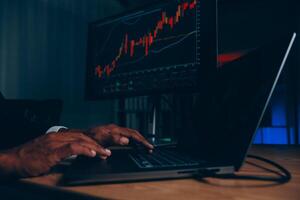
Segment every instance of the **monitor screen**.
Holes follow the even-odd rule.
[[[86,93],[86,97],[91,100],[96,99],[131,96],[148,95],[156,93],[164,93],[183,92],[197,90],[201,84],[201,77],[206,77],[211,69],[215,68],[216,64],[216,2],[209,0],[169,0],[167,1],[159,1],[135,10],[113,17],[92,23],[89,26],[87,60]]]

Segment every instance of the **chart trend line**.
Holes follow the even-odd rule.
[[[120,59],[125,56],[129,56],[129,58],[133,58],[135,56],[137,47],[142,47],[144,50],[144,54],[143,58],[148,57],[150,52],[155,52],[155,50],[151,50],[154,43],[160,41],[159,33],[163,31],[166,27],[169,27],[171,31],[181,20],[185,15],[186,12],[194,10],[196,8],[197,0],[190,2],[185,2],[178,4],[176,13],[172,16],[167,16],[167,13],[165,11],[161,12],[161,18],[156,24],[153,30],[148,32],[148,34],[144,34],[142,37],[136,38],[131,38],[128,33],[125,34],[122,42],[121,43],[116,56],[109,64],[101,65],[97,65],[95,68],[95,75],[100,79],[104,78],[105,76],[109,77],[112,73],[119,66],[117,66]],[[181,41],[178,41],[173,44],[167,46],[156,52],[157,53],[165,49],[170,47],[175,44],[175,45]],[[187,37],[196,32],[196,31],[191,33],[186,36]]]
[[[167,49],[169,49],[169,48],[179,44],[190,36],[196,33],[198,31],[194,31],[188,34],[184,37],[181,39],[173,43],[168,45],[161,49],[157,50],[152,50],[153,53],[159,53]]]

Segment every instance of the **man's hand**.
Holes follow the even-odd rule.
[[[0,166],[0,168],[2,167],[2,173],[9,175],[13,175],[19,177],[29,177],[41,175],[47,173],[52,167],[56,165],[62,160],[70,156],[75,155],[82,155],[90,157],[94,157],[98,155],[104,159],[111,155],[111,150],[105,149],[94,140],[84,134],[80,132],[70,132],[70,131],[65,134],[60,134],[52,133],[38,138],[28,143],[21,146],[0,154],[0,158],[5,159],[3,164],[8,164],[7,166]]]
[[[30,177],[42,175],[50,171],[50,169],[66,158],[75,155],[83,155],[89,157],[94,157],[97,155],[104,159],[111,156],[111,151],[103,147],[115,144],[120,145],[129,145],[129,139],[132,139],[142,144],[152,152],[153,147],[141,134],[134,130],[113,125],[109,125],[107,126],[95,127],[85,132],[74,130],[68,130],[61,134],[57,133],[52,133],[38,138],[21,146],[5,152],[0,152],[0,177],[5,176]]]
[[[88,135],[95,140],[101,145],[105,146],[109,146],[114,144],[121,145],[128,145],[129,143],[129,139],[132,139],[142,144],[148,149],[152,151],[154,147],[141,135],[138,131],[127,128],[120,127],[116,125],[113,124],[105,126],[101,126],[89,129],[86,134]]]

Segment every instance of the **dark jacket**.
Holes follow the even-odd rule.
[[[22,144],[32,139],[42,135],[52,126],[58,125],[62,107],[61,101],[57,100],[38,101],[34,100],[8,100],[3,98],[3,95],[0,94],[0,150],[8,149]]]

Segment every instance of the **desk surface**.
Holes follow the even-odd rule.
[[[52,174],[47,176],[21,180],[22,184],[26,184],[37,188],[47,188],[53,191],[64,191],[86,196],[113,199],[168,199],[198,199],[215,200],[215,199],[232,200],[240,199],[274,200],[279,199],[300,200],[300,147],[272,146],[256,146],[251,148],[251,153],[265,157],[279,163],[288,169],[292,174],[292,180],[284,185],[276,185],[272,182],[248,180],[228,180],[211,178],[207,178],[201,181],[189,179],[158,181],[134,183],[110,184],[86,186],[66,187],[60,187],[56,186],[61,176],[60,174]],[[246,163],[238,174],[241,175],[267,175],[274,176],[274,175],[252,165],[254,163],[263,166],[267,166],[259,161],[248,159],[250,163]]]

